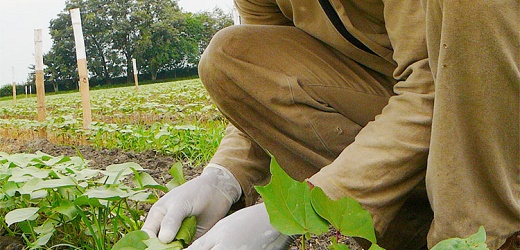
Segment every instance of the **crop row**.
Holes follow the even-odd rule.
[[[119,88],[91,91],[91,109],[93,122],[87,131],[82,128],[82,118],[81,99],[79,93],[74,93],[46,96],[46,119],[43,123],[37,121],[36,99],[19,97],[16,106],[10,101],[0,102],[0,132],[6,137],[31,139],[41,135],[38,131],[45,130],[49,139],[69,144],[91,144],[98,147],[123,149],[137,151],[151,150],[200,163],[208,160],[217,147],[222,136],[225,125],[225,121],[211,101],[199,80],[187,80],[183,81],[140,86],[138,93],[133,87]]]

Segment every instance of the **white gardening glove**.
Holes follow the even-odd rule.
[[[193,243],[187,250],[250,250],[254,249],[271,250],[276,250],[287,249],[292,239],[288,236],[282,234],[270,225],[269,217],[264,204],[262,203],[238,211],[221,220],[204,235]]]
[[[188,217],[192,216],[196,216],[197,224],[197,230],[195,238],[202,236],[207,231],[218,221],[226,215],[232,204],[239,200],[241,193],[241,188],[238,182],[231,172],[221,166],[214,164],[209,164],[200,176],[195,178],[172,190],[158,200],[152,207],[149,212],[142,229],[151,237],[158,237],[161,242],[168,243],[172,241],[176,235],[183,220]]]

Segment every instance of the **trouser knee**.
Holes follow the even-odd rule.
[[[232,95],[234,92],[228,89],[229,86],[233,81],[228,80],[229,76],[225,73],[233,66],[229,66],[237,56],[244,52],[246,46],[240,34],[244,28],[239,26],[231,26],[221,30],[215,34],[208,46],[201,57],[199,64],[199,76],[211,96],[218,95]],[[239,70],[235,68],[234,70]]]

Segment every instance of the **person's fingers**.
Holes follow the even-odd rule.
[[[164,208],[159,206],[156,206],[152,207],[148,214],[144,224],[141,230],[146,232],[150,237],[156,237],[159,231],[161,226],[161,222],[163,219],[165,215],[167,210]]]
[[[159,240],[164,243],[168,243],[172,241],[175,237],[184,219],[189,216],[185,209],[180,208],[176,206],[169,207],[170,208],[162,219],[158,236]]]

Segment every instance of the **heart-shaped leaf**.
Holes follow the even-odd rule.
[[[271,224],[282,233],[288,235],[302,234],[307,235],[310,233],[315,234],[321,234],[328,231],[328,223],[315,212],[310,201],[310,189],[306,183],[296,181],[286,174],[283,170],[273,158],[271,162],[271,171],[272,175],[270,183],[264,187],[256,186],[256,190],[261,194],[269,214]]]
[[[6,214],[5,219],[6,224],[9,226],[15,223],[28,220],[32,220],[36,219],[36,214],[39,210],[41,208],[37,207],[31,207],[27,208],[24,208],[16,209]]]
[[[356,236],[364,238],[376,244],[376,238],[373,226],[373,221],[369,212],[363,209],[359,203],[350,197],[345,197],[338,200],[332,200],[325,194],[321,188],[315,187],[311,192],[311,199],[313,207],[319,215],[325,219],[344,235],[349,236]]]
[[[478,232],[464,239],[460,238],[452,238],[444,240],[435,245],[431,250],[457,250],[461,249],[484,250],[488,250],[486,242],[486,233],[483,226],[481,226],[478,231]]]

